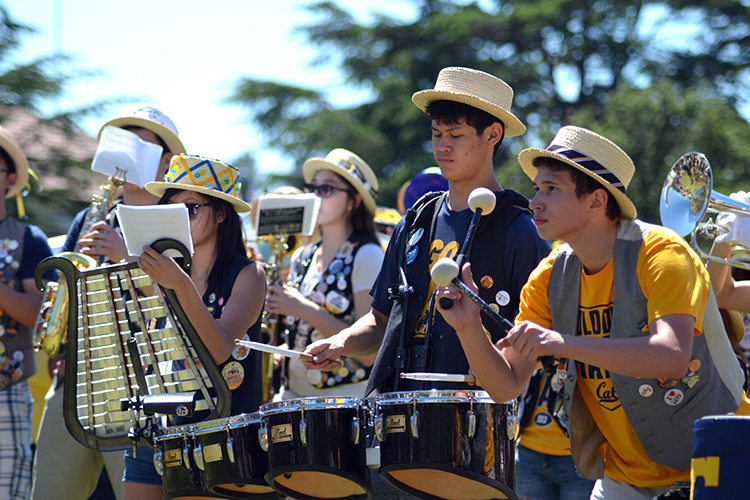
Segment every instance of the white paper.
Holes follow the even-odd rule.
[[[111,176],[116,174],[118,169],[125,172],[125,180],[142,188],[149,182],[154,181],[157,174],[163,150],[161,146],[144,141],[134,133],[118,127],[106,126],[102,132],[92,164],[92,170]]]
[[[251,216],[255,217],[255,225],[258,235],[263,235],[262,230],[266,225],[263,219],[270,214],[277,214],[268,216],[272,219],[277,218],[280,211],[293,211],[301,209],[303,211],[303,215],[299,224],[279,224],[279,228],[283,227],[283,233],[288,235],[295,234],[300,234],[306,236],[311,235],[314,231],[320,205],[320,198],[313,193],[293,195],[282,195],[269,193],[259,197],[256,212]]]
[[[144,247],[160,239],[168,238],[176,240],[184,244],[192,257],[194,251],[190,231],[188,207],[181,203],[171,204],[142,206],[118,205],[116,211],[120,227],[130,256],[141,256]],[[178,251],[170,249],[163,254],[170,257],[180,257],[181,255]]]

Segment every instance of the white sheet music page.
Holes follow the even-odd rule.
[[[111,176],[115,174],[118,168],[126,172],[125,177],[126,181],[143,188],[147,182],[154,181],[157,174],[163,150],[161,146],[144,141],[134,133],[118,127],[106,126],[102,132],[92,164],[92,170]]]
[[[168,238],[176,240],[185,245],[192,257],[194,250],[190,230],[188,209],[183,203],[155,205],[142,206],[118,205],[116,211],[120,226],[130,256],[140,256],[144,247],[160,239]],[[170,257],[181,257],[180,253],[175,250],[169,250],[163,254]]]

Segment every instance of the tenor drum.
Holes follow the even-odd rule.
[[[477,500],[504,499],[517,499],[515,492],[515,440],[518,429],[515,402],[495,403],[485,391],[433,391],[386,393],[375,396],[374,422],[375,436],[380,442],[380,474],[383,479],[398,489],[425,499],[457,500],[469,498]]]
[[[260,417],[258,413],[235,415],[228,418],[197,423],[195,433],[198,446],[196,454],[202,458],[202,467],[205,473],[206,487],[216,494],[235,499],[262,500],[276,498],[282,496],[268,484],[264,477],[268,470],[268,455],[261,447],[258,438],[258,433],[260,426]]]
[[[268,448],[269,471],[265,477],[268,483],[281,492],[300,500],[337,499],[369,500],[372,496],[369,471],[366,461],[366,433],[368,412],[364,401],[352,397],[330,398],[318,398],[312,397],[265,404],[260,407],[261,420],[260,443]]]
[[[199,448],[195,434],[197,429],[194,423],[190,425],[176,426],[159,429],[154,436],[154,464],[158,472],[162,475],[164,496],[162,500],[190,500],[198,498],[215,497],[206,487],[204,471],[198,465],[200,459],[196,461],[196,455]]]

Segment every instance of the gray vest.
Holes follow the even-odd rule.
[[[22,372],[21,376],[13,379],[13,385],[28,378],[36,373],[35,353],[33,347],[33,336],[32,329],[25,326],[12,319],[9,315],[3,314],[0,318],[0,323],[2,327],[2,334],[0,338],[5,350],[1,364],[3,365],[14,358],[14,354],[19,350],[23,355],[23,360],[19,366]],[[0,281],[17,291],[22,290],[22,284],[18,274],[18,268],[24,257],[24,238],[28,225],[8,216],[0,225],[0,239],[3,243],[3,250],[0,250],[0,258],[4,259],[3,266],[0,270]]]
[[[699,379],[692,388],[685,389],[678,380],[676,388],[683,390],[684,400],[673,407],[665,403],[665,395],[670,389],[661,387],[658,379],[639,379],[610,372],[612,382],[626,415],[651,461],[682,471],[690,466],[692,454],[692,434],[694,421],[707,415],[732,413],[741,405],[743,375],[733,353],[720,316],[713,292],[709,286],[709,296],[704,315],[703,334],[694,337],[691,358],[700,360]],[[640,221],[622,221],[618,223],[617,239],[614,248],[614,295],[610,338],[628,338],[650,335],[640,329],[648,321],[647,300],[643,294],[637,273],[637,263],[644,236],[655,227]],[[580,475],[590,478],[603,477],[602,448],[604,441],[581,397],[576,391],[577,372],[574,360],[567,360],[567,378],[564,391],[565,419],[568,423],[571,448]],[[576,335],[578,318],[581,263],[570,247],[564,246],[555,260],[551,273],[548,293],[554,330],[566,335]],[[654,390],[650,397],[641,396],[638,389],[646,383]]]

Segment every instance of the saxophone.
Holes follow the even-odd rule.
[[[271,247],[271,255],[268,261],[264,265],[266,276],[266,285],[270,286],[283,284],[284,278],[281,271],[284,257],[290,255],[301,245],[301,238],[297,235],[288,236],[284,234],[260,237],[267,240]],[[262,359],[262,393],[264,403],[269,402],[275,393],[274,380],[274,354],[264,353]],[[262,314],[261,330],[262,342],[274,346],[278,345],[279,335],[279,327],[282,322],[278,315],[268,313],[265,309]]]
[[[57,357],[67,340],[67,334],[69,303],[66,280],[64,274],[58,272],[57,281],[50,281],[46,286],[44,291],[42,305],[38,314],[34,329],[34,346],[37,351],[42,350],[50,357]],[[118,169],[104,185],[99,186],[103,194],[95,194],[88,213],[82,225],[81,234],[87,233],[95,223],[106,219],[108,213],[114,204],[116,192],[125,182],[125,172]],[[97,260],[81,252],[80,243],[74,252],[63,252],[57,256],[67,258],[80,270],[88,269],[96,267],[100,264]]]

